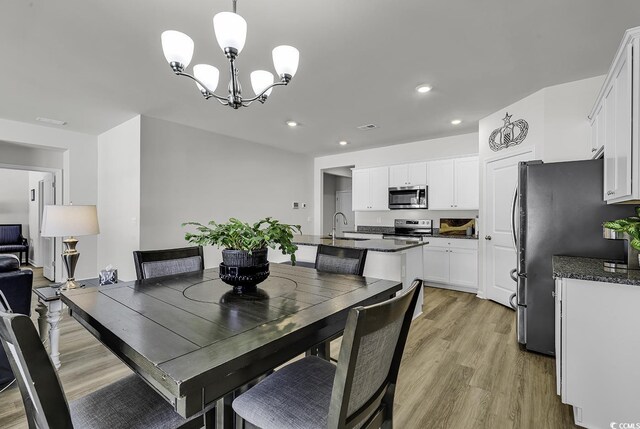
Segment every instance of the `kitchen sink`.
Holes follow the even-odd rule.
[[[348,237],[338,236],[334,238],[337,240],[346,240],[361,241],[365,241],[370,239],[366,238],[356,238]],[[332,237],[327,235],[328,236],[322,236],[319,238],[326,239],[332,239]]]

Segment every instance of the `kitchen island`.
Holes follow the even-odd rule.
[[[400,240],[386,239],[357,239],[339,238],[333,239],[325,236],[307,235],[295,235],[293,241],[298,247],[296,254],[296,260],[303,262],[315,262],[317,247],[320,244],[339,247],[362,249],[368,249],[363,276],[403,282],[403,289],[407,289],[415,278],[423,278],[423,267],[422,246],[429,243]],[[289,261],[289,257],[270,249],[269,254],[269,261],[279,263]],[[414,317],[422,313],[423,291],[421,290]]]

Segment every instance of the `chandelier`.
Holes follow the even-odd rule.
[[[247,26],[246,20],[236,13],[236,0],[233,0],[233,12],[220,12],[213,17],[213,25],[216,38],[220,47],[229,61],[230,79],[228,87],[228,96],[224,97],[214,93],[218,85],[219,71],[216,67],[206,64],[198,64],[193,67],[193,75],[184,71],[191,61],[194,49],[194,42],[188,35],[174,30],[164,31],[161,36],[162,46],[165,58],[176,75],[187,77],[194,80],[202,95],[207,99],[214,98],[222,104],[236,109],[248,106],[255,101],[265,102],[275,86],[287,85],[295,74],[298,68],[299,56],[298,50],[292,46],[282,45],[273,49],[272,54],[274,66],[281,81],[274,82],[274,76],[271,72],[264,70],[253,71],[250,75],[251,83],[255,96],[247,99],[242,97],[242,89],[238,79],[238,70],[236,66],[236,60],[245,45]]]

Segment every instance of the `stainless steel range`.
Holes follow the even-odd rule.
[[[433,235],[433,221],[429,219],[416,220],[412,219],[395,219],[394,226],[395,231],[394,234],[384,235],[383,238],[407,240],[410,241],[422,241],[423,237]]]

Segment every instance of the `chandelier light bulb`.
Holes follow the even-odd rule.
[[[163,31],[161,36],[162,48],[167,62],[180,64],[184,69],[188,66],[192,58],[194,50],[194,42],[190,37],[183,33],[173,30]]]
[[[256,70],[251,73],[250,76],[251,83],[253,90],[256,95],[259,95],[264,89],[273,84],[274,76],[271,72],[263,70]],[[268,97],[271,93],[273,88],[271,88],[264,94]]]
[[[206,89],[201,86],[197,81],[196,84],[198,88],[202,93],[206,90],[211,93],[214,92],[217,87],[219,78],[219,71],[216,67],[206,64],[196,64],[193,68],[195,78],[199,80],[206,85]]]
[[[280,77],[287,75],[293,77],[297,71],[299,60],[299,51],[294,47],[286,45],[282,45],[273,49],[272,53],[274,65],[277,73]]]
[[[220,12],[213,17],[213,23],[215,35],[218,43],[224,53],[225,48],[231,48],[237,50],[238,55],[241,52],[245,44],[247,31],[247,24],[244,18],[237,14],[232,12]]]

